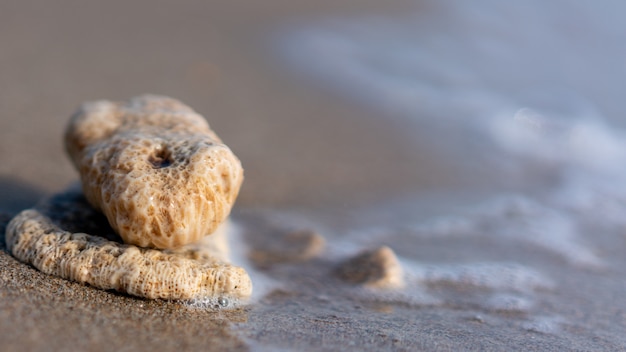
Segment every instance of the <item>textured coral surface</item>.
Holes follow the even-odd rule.
[[[72,117],[65,135],[66,148],[74,164],[80,173],[85,196],[91,204],[105,214],[110,224],[126,243],[142,247],[161,248],[172,248],[197,241],[214,231],[227,217],[236,198],[243,180],[243,170],[238,159],[210,128],[206,120],[184,104],[174,99],[160,96],[144,95],[123,103],[100,101],[85,103]]]
[[[84,104],[72,117],[65,136],[66,148],[81,176],[83,193],[75,188],[40,203],[36,208],[24,210],[10,221],[6,230],[6,245],[13,255],[43,272],[108,290],[113,289],[141,297],[183,300],[213,300],[223,307],[251,295],[252,287],[250,278],[244,269],[229,265],[225,223],[243,180],[243,171],[237,158],[210,129],[206,121],[187,106],[171,98],[147,95],[134,98],[125,103],[99,101]]]
[[[209,236],[199,243],[170,250],[155,250],[120,243],[118,237],[107,224],[103,216],[90,207],[79,191],[70,191],[51,198],[34,209],[25,210],[12,219],[6,230],[6,245],[16,258],[32,265],[43,272],[108,290],[112,289],[140,297],[184,300],[214,298],[235,302],[251,295],[252,288],[250,278],[244,269],[229,264],[225,253],[224,226],[213,236]]]

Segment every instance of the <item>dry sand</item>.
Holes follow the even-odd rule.
[[[248,229],[245,236],[272,236],[257,217],[266,209],[295,209],[301,214],[350,209],[411,190],[453,189],[464,184],[450,160],[441,160],[432,152],[426,153],[402,135],[402,127],[376,118],[376,113],[336,99],[288,75],[271,57],[267,40],[277,24],[325,14],[396,13],[408,7],[405,1],[318,1],[303,3],[275,0],[261,2],[242,0],[234,1],[118,1],[96,2],[74,1],[3,1],[0,5],[0,221],[4,227],[10,215],[33,204],[42,197],[63,190],[78,178],[62,148],[62,134],[69,115],[81,102],[96,99],[124,99],[144,92],[178,97],[203,115],[243,162],[246,179],[233,215]],[[599,302],[622,300],[621,276],[604,273],[596,284],[591,283],[596,274],[587,272],[570,279],[557,268],[560,259],[548,258],[528,248],[515,252],[497,245],[487,250],[479,243],[429,243],[428,247],[399,242],[395,246],[425,256],[462,260],[472,253],[498,259],[524,255],[555,269],[550,274],[563,280],[560,290],[539,303],[534,312],[549,309],[586,323],[568,325],[566,338],[550,332],[550,321],[522,329],[512,321],[525,321],[527,313],[510,311],[492,313],[456,298],[441,304],[416,304],[353,297],[337,289],[338,281],[326,279],[334,263],[321,259],[312,263],[268,269],[266,275],[290,283],[282,289],[272,291],[251,306],[232,311],[207,311],[169,302],[143,300],[99,290],[43,274],[15,260],[5,250],[3,237],[0,241],[0,350],[121,350],[148,351],[280,349],[307,350],[615,350],[623,348],[618,332],[625,327],[623,303],[610,310]],[[612,259],[617,266],[625,263],[615,254]],[[463,288],[450,295],[465,296]],[[433,289],[447,294],[445,285]]]

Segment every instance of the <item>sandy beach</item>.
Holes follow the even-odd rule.
[[[543,5],[534,3],[522,8],[536,25],[520,28],[503,24],[520,10],[482,2],[475,12],[450,2],[372,1],[235,1],[129,1],[83,2],[4,1],[0,6],[0,280],[0,351],[78,350],[105,351],[269,350],[526,351],[613,351],[626,349],[626,304],[622,298],[626,289],[624,220],[626,193],[619,181],[626,172],[610,167],[624,161],[620,96],[624,74],[611,59],[625,52],[617,43],[625,28],[602,27],[589,10],[569,7],[561,22],[535,16]],[[3,230],[12,216],[79,181],[63,147],[63,133],[69,117],[82,102],[100,99],[124,100],[145,92],[177,97],[201,114],[241,160],[246,178],[232,215],[237,230],[231,241],[237,264],[250,271],[256,293],[250,304],[233,310],[210,310],[167,301],[147,300],[89,287],[45,274],[15,259],[6,249]],[[398,256],[406,274],[406,286],[397,290],[371,290],[343,282],[332,274],[340,262],[364,249],[390,246]],[[325,238],[326,248],[318,257],[302,262],[255,263],[246,256],[255,244],[268,242],[277,232],[312,229]],[[603,123],[552,122],[523,108],[588,112],[571,101],[593,105]],[[511,119],[541,130],[539,137],[478,116],[507,112],[512,107]],[[534,37],[564,45],[553,50],[532,50]],[[582,146],[566,144],[580,131]],[[414,41],[424,50],[401,51]],[[576,98],[558,100],[563,90]]]

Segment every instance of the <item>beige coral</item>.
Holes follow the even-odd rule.
[[[221,302],[236,301],[249,297],[252,290],[250,278],[244,269],[228,264],[225,250],[224,227],[220,228],[215,236],[209,236],[199,243],[166,251],[142,248],[108,240],[115,235],[102,221],[91,225],[92,219],[102,215],[97,214],[82,201],[80,193],[70,191],[55,197],[37,208],[23,211],[10,221],[6,231],[6,242],[8,250],[20,260],[30,264],[43,272],[104,289],[112,289],[141,297],[182,300],[213,298],[222,298]],[[74,231],[79,229],[91,232],[100,231],[101,236]],[[70,231],[61,227],[70,226]]]
[[[105,214],[110,224],[126,243],[143,247],[162,248],[172,248],[197,241],[214,231],[227,217],[236,198],[243,180],[243,170],[238,159],[210,128],[204,118],[179,101],[167,97],[144,95],[123,103],[99,101],[84,104],[72,118],[65,134],[66,148],[75,166],[80,172],[84,194],[90,203]]]
[[[16,258],[32,265],[43,272],[108,290],[112,289],[143,297],[182,300],[211,300],[222,306],[250,296],[252,289],[251,281],[245,270],[229,264],[226,237],[227,218],[243,180],[243,171],[239,161],[214,133],[203,118],[185,105],[171,98],[147,95],[134,98],[125,103],[101,101],[84,104],[72,118],[65,134],[66,149],[81,175],[83,194],[77,189],[71,189],[17,215],[7,225],[5,238],[7,247]]]
[[[393,250],[386,246],[382,246],[376,249],[364,251],[349,259],[340,264],[336,269],[336,275],[345,281],[355,284],[360,284],[367,287],[378,288],[396,288],[404,286],[403,270]]]

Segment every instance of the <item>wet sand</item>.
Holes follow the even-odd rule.
[[[456,162],[429,150],[429,133],[415,141],[399,121],[382,119],[378,111],[341,99],[290,73],[272,55],[270,35],[284,24],[326,15],[393,14],[420,7],[403,1],[318,1],[305,4],[278,1],[179,2],[112,1],[96,4],[65,0],[54,7],[44,2],[15,1],[0,3],[0,161],[0,222],[4,228],[10,216],[51,194],[62,191],[79,178],[62,149],[62,136],[68,117],[82,101],[97,99],[125,99],[145,92],[176,96],[202,114],[242,161],[246,179],[232,217],[242,226],[242,239],[263,238],[290,227],[312,227],[332,240],[352,230],[355,222],[364,228],[391,222],[409,210],[391,201],[405,195],[445,191],[451,193],[471,183],[460,173]],[[355,252],[361,244],[306,262],[255,268],[261,294],[250,306],[231,311],[194,309],[174,302],[149,301],[100,290],[48,276],[12,258],[0,239],[0,350],[16,350],[258,350],[620,350],[626,343],[621,333],[626,326],[626,304],[622,303],[625,274],[616,268],[624,267],[619,229],[598,232],[594,251],[608,266],[581,270],[567,258],[524,242],[496,241],[481,236],[414,239],[404,235],[412,229],[398,228],[382,237],[399,255],[431,263],[456,263],[442,279],[439,271],[418,267],[430,278],[403,293],[365,293],[330,276],[338,258]],[[475,259],[496,263],[511,261],[536,264],[549,279],[515,266],[509,272],[521,285],[507,292],[508,282],[479,281],[470,264]],[[465,273],[471,285],[459,284],[458,273]]]

